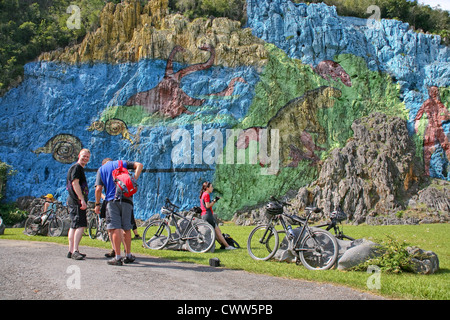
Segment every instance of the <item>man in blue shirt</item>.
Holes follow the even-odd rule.
[[[132,197],[128,197],[116,194],[116,185],[111,172],[119,167],[118,161],[113,161],[110,157],[103,160],[102,165],[97,172],[95,187],[95,213],[100,215],[100,201],[103,189],[105,187],[106,215],[107,228],[110,233],[113,247],[115,251],[116,257],[107,262],[111,265],[122,265],[122,261],[126,263],[132,263],[135,259],[131,252],[131,216],[133,209],[133,204]],[[143,167],[142,163],[130,161],[122,161],[125,168],[135,171],[134,178],[137,181],[142,171]],[[122,260],[121,251],[122,236],[124,236],[124,242],[126,257]]]

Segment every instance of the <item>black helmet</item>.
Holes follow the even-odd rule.
[[[265,207],[267,213],[271,215],[277,215],[283,213],[283,209],[282,205],[277,202],[269,202]]]
[[[336,208],[338,209],[330,213],[330,217],[331,219],[335,219],[340,222],[347,219],[347,215],[343,212],[341,208]]]

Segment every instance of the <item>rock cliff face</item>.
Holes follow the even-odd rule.
[[[349,215],[350,219],[358,223],[365,222],[367,216],[386,215],[397,212],[405,209],[410,198],[416,194],[425,182],[425,178],[423,174],[423,165],[416,155],[415,146],[408,133],[405,121],[394,117],[389,119],[385,114],[376,113],[367,117],[356,120],[351,127],[355,135],[344,147],[332,151],[329,158],[324,162],[317,180],[309,186],[300,189],[296,198],[301,206],[317,205],[323,209],[326,216],[339,206]]]
[[[415,120],[421,119],[425,101],[429,98],[429,87],[448,87],[450,76],[450,48],[440,44],[440,37],[413,32],[407,24],[399,21],[382,19],[379,21],[338,16],[334,7],[329,7],[322,3],[307,5],[303,3],[295,4],[288,0],[248,0],[248,9],[249,27],[253,29],[253,34],[266,41],[274,44],[287,53],[289,57],[300,59],[303,63],[317,66],[324,60],[336,60],[336,56],[347,53],[361,57],[365,60],[369,69],[390,74],[400,89],[399,98],[404,102],[406,110],[409,113],[407,127],[410,134],[414,133]],[[432,177],[450,180],[449,170],[441,168],[447,167],[450,150],[449,140],[442,138],[438,143],[444,147],[435,146],[434,137],[432,143],[433,152],[437,156],[427,161],[436,169],[429,172]],[[450,112],[441,110],[445,114],[439,127],[448,135],[450,128]],[[427,132],[421,132],[421,138],[427,140]],[[436,154],[447,153],[443,157]]]
[[[140,179],[140,189],[134,198],[136,215],[143,220],[158,212],[167,196],[185,210],[198,205],[198,195],[202,181],[213,181],[216,195],[223,197],[214,209],[222,219],[231,219],[236,211],[264,204],[270,195],[280,196],[290,192],[302,199],[319,202],[329,211],[337,202],[345,207],[357,222],[369,219],[379,219],[383,213],[399,216],[430,205],[438,212],[447,210],[448,202],[439,199],[448,195],[446,186],[433,182],[428,189],[415,195],[428,173],[432,177],[450,181],[448,135],[450,131],[450,56],[448,47],[441,46],[439,37],[415,33],[399,21],[382,20],[373,25],[366,20],[338,16],[334,8],[321,4],[295,4],[287,0],[248,0],[248,26],[223,18],[189,20],[178,14],[168,13],[166,0],[151,0],[142,8],[140,1],[128,0],[116,5],[108,2],[101,14],[99,28],[77,45],[41,55],[39,61],[26,64],[24,82],[0,98],[0,125],[3,135],[0,144],[0,160],[12,165],[17,174],[9,179],[6,186],[6,199],[11,202],[22,196],[39,196],[51,192],[63,203],[68,195],[64,185],[66,172],[82,146],[92,150],[91,160],[87,167],[88,181],[93,190],[96,171],[104,157],[141,161],[145,169]],[[261,151],[264,140],[258,133],[278,129],[279,143],[268,160]],[[375,112],[386,114],[367,120],[359,120]],[[228,135],[233,128],[238,140],[228,141]],[[239,162],[238,152],[246,153],[245,161]],[[269,144],[278,140],[269,135]]]
[[[286,210],[296,214],[309,206],[317,206],[324,209],[322,215],[313,219],[326,219],[332,211],[339,207],[348,214],[348,220],[356,224],[364,223],[373,224],[402,224],[435,223],[450,221],[450,183],[443,181],[431,181],[423,175],[423,164],[417,156],[414,144],[406,128],[406,121],[396,117],[390,117],[380,113],[374,113],[368,117],[360,118],[353,123],[352,128],[354,135],[343,148],[334,149],[322,165],[318,179],[307,186],[288,193],[289,202],[293,205]],[[264,209],[260,207],[240,212],[233,218],[237,224],[253,224],[264,220]]]
[[[266,54],[263,41],[252,35],[250,29],[242,29],[240,23],[225,18],[199,19],[191,21],[179,14],[169,14],[168,5],[168,0],[151,0],[143,8],[139,1],[125,1],[116,5],[110,2],[104,8],[100,17],[100,27],[94,32],[88,34],[81,44],[56,51],[42,54],[38,60],[45,61],[57,61],[69,63],[104,62],[112,63],[137,62],[143,59],[166,59],[174,46],[179,45],[187,50],[176,56],[176,62],[192,64],[199,63],[205,61],[205,54],[197,49],[205,43],[212,45],[216,48],[216,57],[214,63],[228,67],[235,67],[243,65],[262,67],[266,61]]]
[[[415,152],[415,146],[409,136],[405,121],[398,118],[389,118],[384,114],[376,113],[364,118],[358,119],[353,123],[352,128],[354,135],[344,148],[333,150],[323,165],[315,185],[321,189],[317,195],[321,200],[317,204],[325,209],[325,214],[329,213],[338,205],[351,214],[353,218],[357,220],[361,217],[367,216],[369,212],[374,211],[381,214],[404,209],[405,201],[418,192],[420,184],[423,180],[423,167]]]

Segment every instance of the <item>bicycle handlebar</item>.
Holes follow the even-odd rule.
[[[275,201],[279,203],[284,206],[290,206],[292,205],[286,202],[284,202],[280,200],[279,200],[273,196],[272,196],[269,198],[273,201]]]
[[[306,211],[310,211],[316,213],[318,213],[322,212],[322,209],[317,207],[306,207],[305,209]],[[284,206],[291,206],[291,204],[279,200],[273,196],[272,196],[269,198],[273,201],[275,201]]]
[[[179,209],[180,207],[173,204],[169,199],[170,198],[166,198],[166,205],[169,204],[169,205]]]

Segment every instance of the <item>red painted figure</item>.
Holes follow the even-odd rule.
[[[440,100],[439,89],[435,85],[428,88],[429,97],[420,108],[414,120],[415,122],[415,131],[418,132],[419,121],[425,112],[428,118],[428,123],[424,137],[424,157],[426,174],[429,175],[431,157],[435,149],[436,143],[440,143],[446,154],[447,157],[450,161],[450,146],[449,139],[446,135],[442,126],[442,122],[450,120],[450,113]]]
[[[150,114],[158,112],[162,115],[173,118],[177,117],[183,113],[192,114],[185,106],[201,106],[206,100],[194,98],[186,94],[181,87],[181,82],[182,78],[194,72],[208,69],[212,67],[216,56],[214,46],[205,44],[198,49],[210,52],[210,57],[206,62],[197,64],[184,68],[177,72],[173,71],[173,60],[176,54],[186,50],[180,46],[175,46],[169,56],[167,63],[164,77],[160,83],[154,88],[144,92],[140,92],[131,97],[126,103],[127,106],[140,105]],[[233,92],[236,82],[247,83],[243,78],[238,77],[231,80],[227,88],[220,92],[207,95],[208,96],[230,96]]]

